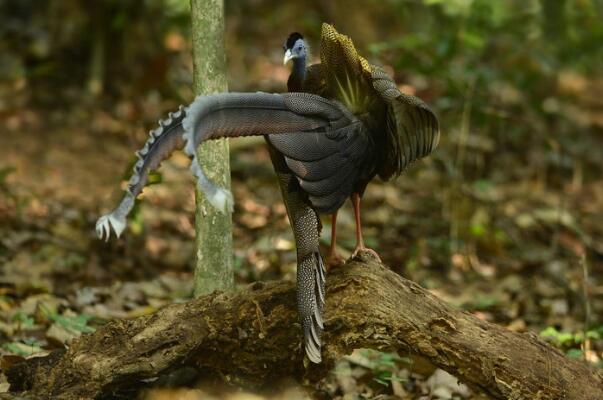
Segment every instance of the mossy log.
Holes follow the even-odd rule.
[[[7,371],[12,390],[26,396],[63,399],[97,398],[125,387],[134,387],[141,380],[164,375],[175,369],[186,366],[227,377],[234,384],[262,386],[285,376],[314,381],[324,377],[339,358],[357,348],[397,351],[402,355],[414,354],[428,359],[435,365],[451,373],[470,386],[498,399],[551,399],[586,400],[603,399],[603,375],[580,361],[569,359],[533,334],[512,332],[448,305],[415,283],[403,278],[371,259],[361,258],[333,271],[327,278],[323,363],[318,366],[304,361],[299,323],[297,319],[295,287],[291,282],[256,283],[238,292],[215,292],[186,303],[170,305],[151,315],[128,320],[112,321],[91,334],[78,338],[67,350],[17,364]]]

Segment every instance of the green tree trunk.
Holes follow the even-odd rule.
[[[207,294],[217,289],[226,289],[233,286],[232,240],[232,221],[230,213],[223,214],[213,208],[201,193],[196,191],[196,239],[197,257],[195,273],[195,296]],[[196,94],[207,94],[227,91],[226,68],[224,45],[224,9],[223,0],[191,0],[192,38],[193,47],[194,89]],[[229,145],[226,139],[203,143],[198,149],[198,157],[209,178],[225,188],[230,188]]]

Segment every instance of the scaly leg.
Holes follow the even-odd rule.
[[[337,215],[338,211],[336,211],[332,214],[331,223],[331,242],[329,252],[327,259],[327,269],[328,271],[333,268],[342,265],[345,261],[342,256],[338,252],[336,246],[336,227]]]
[[[367,252],[374,256],[380,263],[381,260],[377,252],[365,246],[362,233],[361,221],[360,212],[360,195],[357,193],[353,193],[351,197],[352,197],[352,201],[354,210],[356,226],[356,238],[357,244],[352,254],[352,258],[357,257],[358,253],[362,251]]]

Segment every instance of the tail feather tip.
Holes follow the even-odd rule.
[[[317,364],[321,363],[322,360],[321,355],[321,337],[322,328],[319,323],[315,319],[310,316],[302,319],[303,330],[304,332],[304,342],[305,352],[309,360],[314,363]]]
[[[125,219],[117,217],[113,213],[109,213],[100,217],[97,221],[96,226],[96,232],[99,238],[102,240],[108,241],[111,235],[111,228],[115,233],[118,239],[125,228],[126,224]]]
[[[316,364],[320,364],[322,361],[320,350],[320,346],[319,348],[314,342],[308,341],[305,346],[305,352],[308,358],[311,362]]]
[[[234,208],[234,202],[232,194],[229,190],[222,188],[218,187],[214,194],[208,195],[208,201],[217,209],[222,213],[233,212]]]

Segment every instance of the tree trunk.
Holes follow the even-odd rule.
[[[124,387],[133,387],[138,380],[159,376],[173,369],[186,366],[228,377],[235,384],[267,385],[284,376],[316,380],[325,376],[338,358],[356,348],[394,350],[405,356],[413,354],[427,358],[435,365],[448,371],[473,388],[481,390],[495,399],[584,400],[603,399],[603,375],[579,361],[569,359],[534,335],[512,332],[449,306],[416,284],[401,277],[371,260],[353,261],[329,274],[327,282],[323,364],[304,363],[294,284],[290,282],[257,283],[238,293],[214,293],[183,304],[170,305],[149,316],[111,322],[96,331],[77,340],[67,350],[17,364],[7,371],[12,390],[28,390],[23,394],[61,399],[94,398]]]
[[[232,219],[229,213],[223,214],[214,209],[201,193],[196,190],[196,240],[197,258],[195,272],[195,295],[198,296],[210,293],[217,289],[225,289],[233,287],[232,238]],[[191,0],[192,35],[194,72],[194,87],[196,95],[223,92],[227,91],[226,68],[224,46],[224,11],[223,0]],[[223,187],[230,189],[229,145],[226,139],[205,142],[198,148],[198,157],[209,178]]]

